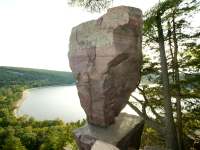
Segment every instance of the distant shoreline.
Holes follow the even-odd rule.
[[[68,86],[75,86],[76,84],[77,83],[73,83],[71,84],[67,84],[53,85],[42,86],[38,87],[30,88],[28,90],[36,89],[45,88],[57,87]]]
[[[22,104],[25,100],[28,94],[29,94],[29,90],[31,89],[27,89],[22,92],[22,97],[18,100],[17,101],[15,105],[15,108],[13,112],[16,118],[18,115],[17,114],[18,110]]]

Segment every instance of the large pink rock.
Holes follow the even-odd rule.
[[[142,50],[141,45],[142,33],[142,12],[137,8],[122,6],[109,9],[107,13],[98,19],[83,23],[73,28],[70,39],[70,50],[68,54],[71,69],[78,83],[76,83],[81,104],[87,115],[87,119],[89,123],[101,126],[107,126],[113,123],[115,118],[125,106],[131,94],[139,83],[140,79],[140,72],[142,61]]]

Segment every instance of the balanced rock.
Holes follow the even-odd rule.
[[[139,83],[140,79],[140,72],[142,61],[142,50],[141,46],[142,36],[142,12],[136,8],[123,6],[119,6],[108,10],[106,14],[96,20],[89,21],[81,24],[73,28],[70,38],[70,50],[68,54],[71,69],[78,83],[76,83],[81,104],[86,113],[88,122],[100,126],[107,126],[113,123],[115,118],[125,106],[131,94]]]

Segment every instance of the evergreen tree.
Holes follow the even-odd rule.
[[[165,139],[167,147],[173,149],[184,149],[183,145],[182,124],[182,109],[181,102],[186,100],[184,96],[187,92],[190,96],[186,98],[193,98],[199,94],[190,91],[195,91],[199,88],[187,91],[186,89],[190,81],[185,79],[180,79],[180,71],[187,70],[192,63],[193,65],[193,70],[198,64],[198,59],[194,59],[194,55],[198,57],[198,45],[190,42],[199,37],[199,32],[192,29],[194,33],[191,32],[191,27],[189,23],[187,23],[189,17],[194,15],[199,9],[199,0],[166,0],[159,3],[145,13],[143,36],[143,47],[152,50],[154,54],[158,54],[155,58],[160,56],[160,59],[156,59],[154,60],[150,58],[151,62],[145,60],[144,63],[142,72],[143,76],[150,78],[153,74],[154,82],[158,85],[151,87],[147,84],[142,84],[137,88],[143,96],[144,100],[141,100],[134,96],[132,96],[137,103],[141,105],[141,110],[132,101],[128,102],[129,106],[135,110],[146,122],[151,127],[157,130],[161,135],[166,137]],[[179,56],[184,56],[188,58],[193,58],[190,62],[190,59],[184,60]],[[148,115],[147,110],[151,112],[155,118]],[[73,0],[79,3],[83,1],[80,0]],[[174,97],[176,101],[171,102]],[[194,50],[188,46],[193,46]],[[197,72],[199,68],[195,68]],[[83,2],[89,2],[87,0]],[[91,5],[87,5],[88,8]],[[190,53],[192,49],[193,53]]]

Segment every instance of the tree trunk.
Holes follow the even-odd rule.
[[[178,138],[179,150],[183,150],[184,148],[183,149],[182,133],[182,120],[181,103],[181,93],[180,84],[179,71],[178,58],[177,60],[178,50],[178,43],[176,35],[176,26],[174,13],[172,17],[173,33],[172,31],[173,35],[174,49],[174,55],[173,59],[174,57],[173,63],[175,64],[173,64],[175,76],[175,82],[176,92],[175,96],[176,100],[176,104],[177,120],[177,128],[178,126],[177,134]]]
[[[174,58],[174,54],[172,48],[172,43],[171,36],[172,34],[170,21],[168,21],[168,38],[169,48],[171,56],[172,70],[172,79],[174,83],[175,81],[175,71],[173,66],[174,62],[173,64]]]
[[[156,18],[157,27],[158,31],[159,47],[160,51],[161,67],[162,78],[163,90],[164,105],[165,113],[165,119],[166,125],[165,123],[166,139],[166,147],[169,149],[174,150],[178,150],[178,143],[177,138],[176,129],[173,116],[173,113],[171,100],[169,83],[168,70],[167,62],[166,58],[164,40],[163,30],[162,27],[161,16],[160,12],[158,12]]]

